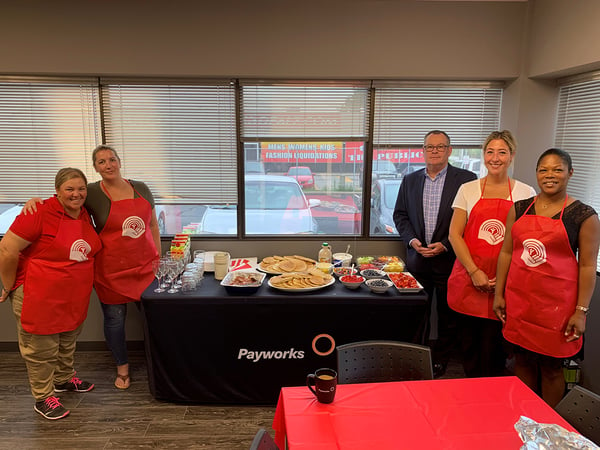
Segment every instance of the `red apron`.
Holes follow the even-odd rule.
[[[507,320],[503,330],[504,337],[509,341],[534,352],[554,357],[561,358],[572,356],[582,348],[582,338],[567,343],[564,334],[568,320],[575,310],[578,290],[578,263],[570,245],[562,219],[566,202],[566,198],[559,220],[537,215],[527,215],[527,211],[514,224],[512,229],[513,251],[505,292]]]
[[[29,259],[27,265],[24,284],[24,296],[21,317],[22,328],[29,333],[41,335],[48,335],[74,330],[82,324],[86,318],[93,284],[94,270],[94,256],[100,251],[101,243],[92,225],[86,210],[77,220],[66,217],[61,218],[56,235],[51,245]],[[54,230],[42,230],[43,233],[54,232]]]
[[[107,304],[120,304],[139,300],[142,293],[154,279],[152,267],[152,261],[158,258],[158,254],[149,225],[152,214],[152,209],[150,203],[141,196],[136,198],[112,201],[107,221],[99,235],[103,245],[103,249],[96,258],[94,286],[101,302]],[[106,195],[110,198],[109,193],[105,190]]]
[[[491,279],[495,277],[498,256],[504,239],[506,218],[513,203],[509,180],[509,200],[497,198],[483,198],[484,184],[480,198],[471,211],[464,231],[463,238],[476,265]],[[448,281],[448,287],[447,300],[450,307],[460,313],[473,316],[498,320],[493,311],[493,304],[494,294],[481,292],[475,288],[470,277],[462,264],[457,258]]]

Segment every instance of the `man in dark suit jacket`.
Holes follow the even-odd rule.
[[[407,248],[407,270],[412,273],[423,286],[428,294],[428,313],[423,332],[423,338],[426,343],[430,332],[429,317],[433,297],[435,292],[438,321],[438,338],[433,349],[434,375],[440,376],[444,373],[451,353],[457,342],[457,314],[447,306],[447,282],[455,260],[455,255],[448,239],[450,223],[453,211],[451,206],[459,187],[464,183],[478,178],[472,172],[454,167],[447,162],[452,152],[449,136],[444,131],[434,130],[425,135],[423,149],[426,168],[407,175],[401,183],[393,217],[396,227]]]

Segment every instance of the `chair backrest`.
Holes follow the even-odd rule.
[[[250,450],[280,450],[268,432],[264,428],[260,428],[256,434],[251,445]]]
[[[556,407],[556,411],[576,429],[584,436],[597,444],[600,444],[600,396],[576,384],[559,403]]]
[[[345,344],[337,347],[338,383],[357,383],[433,379],[433,373],[430,347],[415,344],[393,341],[379,341],[373,340]]]

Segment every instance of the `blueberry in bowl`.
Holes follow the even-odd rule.
[[[391,281],[385,279],[378,278],[374,279],[366,280],[365,284],[369,287],[372,292],[377,293],[385,293],[388,289],[394,285]]]

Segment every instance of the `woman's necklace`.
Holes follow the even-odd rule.
[[[564,202],[565,198],[560,199],[557,201],[558,200],[553,200],[546,202],[544,202],[538,197],[539,202],[542,209],[547,209],[548,207],[558,205],[556,204]]]

